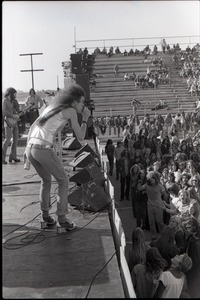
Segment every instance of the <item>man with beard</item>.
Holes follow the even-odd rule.
[[[6,90],[3,101],[2,108],[2,112],[4,119],[5,135],[5,139],[3,143],[2,150],[2,164],[7,164],[6,159],[6,157],[7,149],[10,143],[12,137],[11,150],[11,152],[9,156],[9,162],[20,162],[20,159],[17,158],[17,146],[19,134],[18,130],[18,126],[17,121],[18,123],[19,118],[16,111],[15,112],[15,107],[14,103],[17,101],[16,98],[17,91],[12,87],[11,87]]]

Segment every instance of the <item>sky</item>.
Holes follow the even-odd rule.
[[[120,45],[121,41],[114,41],[114,39],[129,39],[123,42],[125,47],[137,44],[135,38],[158,37],[158,42],[160,38],[166,38],[166,42],[200,42],[200,38],[186,38],[169,41],[166,37],[181,36],[200,36],[200,1],[3,1],[2,6],[2,85],[3,92],[10,86],[25,92],[29,91],[32,86],[32,81],[31,72],[21,72],[21,70],[31,70],[31,55],[21,56],[19,54],[42,53],[42,55],[32,55],[33,69],[44,69],[44,71],[34,71],[34,86],[35,90],[56,90],[57,87],[64,88],[64,77],[63,70],[61,65],[62,61],[70,61],[70,53],[75,53],[75,49],[97,46],[101,49],[104,44],[102,40],[113,39],[113,41],[105,41],[105,45],[108,49],[111,45],[115,46]],[[148,40],[139,40],[139,44],[149,44]],[[86,40],[96,40],[96,42],[78,42]],[[93,51],[90,47],[89,52]],[[130,50],[131,46],[126,49]]]

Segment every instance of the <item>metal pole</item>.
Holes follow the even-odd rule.
[[[57,74],[57,89],[59,89],[59,78]]]
[[[76,52],[76,27],[74,27],[74,36],[75,44],[74,42],[75,50],[75,54]]]
[[[33,63],[32,54],[30,54],[31,58],[31,68],[32,82],[32,87],[34,90],[34,83],[33,70]]]

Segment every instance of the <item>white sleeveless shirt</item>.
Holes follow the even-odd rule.
[[[54,116],[47,120],[43,126],[37,125],[35,127],[32,131],[30,137],[29,141],[30,143],[32,142],[36,144],[36,139],[37,139],[53,144],[54,142],[55,137],[59,130],[60,131],[66,124],[67,126],[68,121],[63,116],[62,111],[58,113],[54,115]]]

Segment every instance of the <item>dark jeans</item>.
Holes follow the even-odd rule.
[[[120,166],[120,162],[116,160],[116,179],[118,180],[119,179],[120,169],[119,170]]]
[[[113,172],[114,162],[114,157],[108,157],[109,165],[109,170],[110,168],[109,173],[112,177]]]
[[[136,192],[136,188],[135,187],[131,187],[131,194],[132,206],[133,216],[136,217],[136,204],[137,198],[136,200],[137,195]]]
[[[148,227],[147,220],[147,199],[146,201],[141,199],[142,200],[137,199],[135,204],[136,214],[136,221],[137,227],[141,227],[145,229],[149,228]]]
[[[128,200],[129,197],[130,189],[130,175],[128,175],[124,177],[121,175],[120,179],[121,187],[121,199],[125,198],[124,197],[124,194]]]

